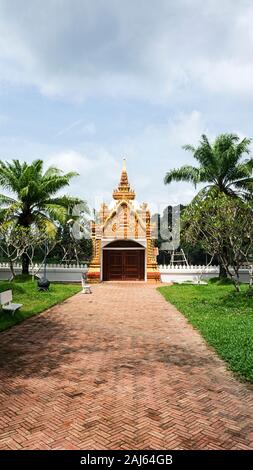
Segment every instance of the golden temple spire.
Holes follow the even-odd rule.
[[[126,168],[126,160],[124,157],[121,175],[119,184],[117,189],[114,190],[113,194],[113,198],[117,200],[123,199],[128,200],[134,199],[135,195],[134,191],[130,189],[130,185],[128,181],[128,176]]]
[[[129,191],[130,187],[128,180],[128,177],[126,169],[126,160],[124,157],[123,162],[123,163],[121,175],[119,186],[125,189],[129,188],[128,189]]]

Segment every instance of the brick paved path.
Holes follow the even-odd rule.
[[[92,295],[79,294],[39,316],[34,317],[11,329],[0,334],[0,449],[128,449],[132,448],[139,449],[240,449],[253,448],[253,392],[251,386],[237,382],[217,357],[206,345],[199,335],[173,307],[150,285],[121,283],[94,286]]]

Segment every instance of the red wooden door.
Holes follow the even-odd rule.
[[[103,280],[144,280],[144,250],[137,250],[104,250],[103,257]]]
[[[123,280],[139,280],[140,278],[140,250],[130,250],[128,251],[124,251],[123,254],[123,272],[122,274]]]

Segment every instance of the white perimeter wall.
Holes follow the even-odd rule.
[[[213,277],[217,277],[219,273],[219,266],[183,266],[173,267],[161,265],[159,267],[161,275],[161,281],[165,283],[172,282],[199,281],[201,275],[201,280],[205,281]],[[50,281],[61,282],[81,282],[81,274],[83,271],[84,265],[77,266],[73,264],[66,266],[54,264],[47,265],[47,277]],[[8,280],[11,276],[11,272],[7,263],[2,263],[0,266],[0,280]],[[240,270],[240,282],[249,283],[250,278],[248,269],[246,268]],[[36,264],[34,270],[41,278],[43,275],[43,267],[39,268]],[[21,274],[21,265],[16,265],[14,269],[17,274]]]
[[[192,281],[196,282],[200,280],[205,281],[209,279],[214,277],[218,277],[219,273],[219,267],[217,266],[181,266],[174,267],[162,265],[160,265],[159,268],[161,275],[161,281],[165,283],[170,282],[179,282]],[[240,281],[244,283],[249,283],[250,279],[249,270],[246,268],[240,270]]]
[[[80,265],[80,268],[75,265],[64,266],[62,265],[48,265],[47,268],[47,272],[46,272],[48,280],[58,282],[81,282],[81,274],[83,271],[84,265]],[[11,276],[11,272],[7,264],[0,264],[0,280],[8,280]],[[40,277],[43,277],[43,266],[38,270],[38,266],[35,266],[34,272]],[[22,270],[21,265],[17,265],[13,268],[16,274],[21,274]],[[32,274],[32,272],[29,273]]]

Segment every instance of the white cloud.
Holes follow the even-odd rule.
[[[196,145],[202,133],[209,133],[202,115],[198,110],[194,110],[189,113],[181,113],[174,117],[168,124],[168,138],[169,146],[171,146],[180,149],[183,145],[188,144]]]
[[[176,183],[164,187],[163,179],[166,172],[171,168],[194,162],[192,156],[181,148],[185,143],[196,145],[202,133],[207,133],[211,140],[217,133],[238,129],[239,135],[249,135],[253,94],[252,78],[253,8],[251,0],[205,0],[159,0],[155,2],[144,0],[130,0],[126,2],[115,0],[60,0],[26,0],[25,4],[19,0],[0,0],[0,80],[3,109],[0,118],[1,129],[7,130],[0,138],[1,157],[29,160],[42,157],[47,164],[54,164],[66,171],[77,170],[81,176],[73,180],[69,189],[71,193],[93,201],[110,200],[112,191],[117,184],[121,168],[121,155],[126,156],[130,180],[139,201],[145,200],[154,205],[189,201],[196,191],[191,185]],[[23,89],[16,101],[15,87]],[[10,112],[10,122],[5,122],[4,114]],[[43,112],[35,113],[36,107],[41,105]],[[8,86],[12,87],[10,95],[4,93]],[[8,95],[12,98],[7,105]]]
[[[55,166],[66,172],[75,171],[80,175],[72,180],[70,188],[70,193],[88,201],[91,206],[98,208],[101,202],[104,200],[110,201],[112,192],[114,188],[117,184],[120,176],[121,166],[121,162],[102,147],[95,145],[89,148],[89,158],[86,153],[80,152],[70,149],[50,154],[45,158],[46,166]]]
[[[59,167],[65,172],[74,171],[78,172],[79,176],[73,179],[70,186],[64,191],[88,201],[91,208],[98,208],[101,202],[105,201],[109,203],[112,198],[112,191],[117,186],[120,176],[122,165],[122,156],[126,157],[130,184],[136,192],[137,202],[147,201],[153,212],[161,212],[165,206],[169,204],[188,203],[197,192],[191,184],[181,183],[173,183],[169,185],[164,185],[163,180],[166,173],[170,169],[179,167],[185,164],[197,164],[191,154],[182,149],[182,145],[187,144],[197,145],[200,135],[206,132],[212,141],[214,135],[206,121],[206,117],[198,109],[187,113],[183,112],[177,114],[166,123],[149,125],[133,136],[123,136],[111,146],[109,151],[105,145],[98,144],[95,140],[82,145],[84,149],[77,149],[62,143],[62,148],[50,149],[50,146],[16,139],[0,139],[0,155],[7,155],[11,158],[25,156],[22,160],[31,161],[36,157],[41,158],[45,161],[45,167],[52,165]],[[237,133],[242,137],[246,134],[239,129]]]
[[[89,96],[132,97],[158,102],[174,98],[174,94],[187,96],[190,88],[197,86],[203,87],[213,92],[246,93],[253,94],[250,77],[252,73],[252,44],[253,40],[252,27],[253,10],[250,0],[241,0],[232,4],[230,0],[207,0],[203,2],[199,0],[159,0],[152,2],[130,0],[126,2],[96,0],[95,2],[88,0],[63,0],[59,3],[46,0],[42,3],[38,0],[27,0],[25,5],[19,1],[0,0],[0,78],[5,81],[21,85],[35,85],[44,95],[65,97],[71,100],[83,100]]]
[[[137,196],[138,200],[145,200],[154,206],[165,205],[169,203],[177,204],[178,202],[185,203],[190,201],[196,192],[192,185],[184,183],[175,183],[165,186],[163,181],[166,172],[173,168],[181,166],[185,164],[196,164],[191,154],[182,149],[183,144],[188,144],[197,145],[199,139],[202,133],[207,133],[212,139],[212,133],[208,128],[203,115],[197,109],[187,113],[179,113],[172,119],[162,125],[152,125],[148,126],[140,133],[134,137],[126,139],[122,149],[127,158],[127,165],[131,177],[130,179],[137,192]],[[116,149],[115,154],[119,153]]]
[[[204,87],[212,92],[223,94],[245,96],[253,96],[253,83],[252,79],[253,75],[253,66],[251,62],[244,63],[240,60],[228,59],[222,60],[212,60],[214,61],[203,60],[196,62],[193,74],[198,82],[201,83]]]
[[[127,160],[127,168],[131,186],[135,189],[138,202],[147,201],[154,212],[160,211],[169,203],[173,204],[189,202],[195,192],[194,188],[190,185],[174,183],[168,186],[164,186],[163,179],[165,174],[170,168],[180,166],[188,161],[192,163],[190,155],[181,149],[181,145],[188,143],[196,144],[200,134],[207,129],[202,114],[196,110],[189,113],[180,113],[173,119],[162,125],[148,125],[144,130],[134,137],[124,137],[114,144],[109,152],[106,147],[95,142],[87,143],[82,150],[70,148],[63,144],[61,149],[50,150],[50,146],[28,141],[0,139],[0,154],[8,155],[12,158],[20,158],[27,161],[32,161],[35,157],[42,158],[45,162],[45,168],[51,165],[59,167],[63,172],[76,171],[80,175],[73,179],[69,187],[63,191],[77,196],[88,201],[91,208],[98,207],[102,201],[110,202],[112,198],[112,192],[117,185],[121,174],[123,155]]]

